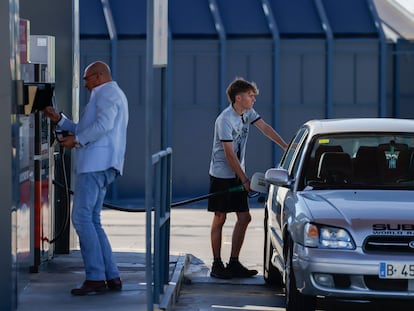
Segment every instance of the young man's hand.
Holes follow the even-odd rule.
[[[247,179],[247,180],[242,183],[244,184],[242,184],[245,190],[245,191],[250,192],[251,192],[250,183],[250,179]]]

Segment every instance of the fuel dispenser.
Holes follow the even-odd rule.
[[[46,241],[50,235],[50,224],[53,217],[52,213],[53,207],[50,203],[53,194],[50,190],[51,178],[53,178],[53,164],[51,156],[50,137],[49,131],[50,127],[49,121],[43,117],[40,109],[43,105],[52,103],[54,85],[50,83],[24,82],[20,81],[16,87],[18,91],[19,103],[13,115],[15,119],[12,133],[13,137],[14,166],[13,195],[16,203],[12,221],[13,225],[12,237],[13,261],[16,272],[17,287],[19,292],[27,284],[29,272],[37,272],[41,263],[51,257],[53,250]]]
[[[28,144],[31,149],[24,151],[33,154],[29,157],[32,161],[31,166],[33,169],[32,179],[33,189],[33,201],[29,204],[32,208],[30,218],[30,244],[31,258],[32,262],[30,268],[30,272],[37,272],[40,264],[45,261],[51,258],[53,254],[53,246],[49,243],[51,239],[53,223],[53,199],[52,184],[54,168],[53,153],[53,145],[50,124],[49,120],[44,116],[42,110],[45,106],[53,104],[54,92],[54,83],[49,83],[30,81],[32,82],[24,82],[23,89],[23,94],[24,102],[23,111],[19,111],[18,118],[26,121],[27,125],[24,131],[30,131],[27,135],[31,141]]]
[[[17,236],[17,245],[28,245],[28,235],[30,248],[30,259],[29,272],[38,272],[40,265],[51,259],[54,253],[54,243],[56,239],[55,228],[55,193],[54,189],[56,149],[53,127],[42,111],[45,107],[55,105],[55,75],[54,36],[30,35],[26,39],[27,49],[27,55],[26,62],[21,62],[21,76],[23,81],[22,90],[23,104],[18,109],[17,116],[26,126],[22,130],[21,137],[27,137],[27,147],[24,153],[28,155],[30,165],[28,183],[32,188],[26,192],[30,194],[26,200],[28,206],[25,220],[19,218],[19,212],[17,222],[23,227],[24,220],[27,224],[27,218],[30,217],[30,223],[25,230],[30,230],[30,234],[22,237]]]
[[[13,275],[13,287],[16,292],[22,290],[29,279],[29,269],[33,261],[33,256],[31,250],[31,219],[34,202],[34,186],[33,182],[34,170],[34,133],[32,130],[34,123],[33,115],[20,114],[16,113],[14,116],[12,131],[13,163],[12,162],[13,172],[13,200],[15,203],[12,212],[12,260],[14,272]],[[23,89],[22,85],[17,88]]]
[[[30,21],[25,19],[19,19],[18,51],[13,51],[15,69],[21,70],[12,79],[13,91],[11,120],[12,148],[11,164],[12,184],[11,229],[11,282],[10,286],[12,290],[11,303],[12,307],[17,307],[19,294],[27,287],[30,279],[30,273],[37,273],[40,267],[51,259],[56,252],[63,253],[69,251],[69,231],[70,199],[68,183],[65,172],[70,170],[70,166],[64,168],[63,149],[55,141],[53,124],[45,117],[43,110],[46,106],[55,105],[55,58],[54,37],[45,35],[30,35]],[[70,159],[70,152],[65,156]],[[13,12],[10,11],[10,19]]]

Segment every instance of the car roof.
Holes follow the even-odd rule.
[[[397,132],[414,133],[414,120],[407,119],[385,118],[349,118],[345,119],[332,119],[310,120],[303,125],[309,128],[312,136],[318,134],[334,133],[357,132]]]

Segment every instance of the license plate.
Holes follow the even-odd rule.
[[[402,263],[384,262],[380,262],[380,267],[379,276],[380,278],[399,279],[414,279],[414,263]]]

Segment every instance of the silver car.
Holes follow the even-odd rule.
[[[284,285],[286,292],[286,307],[288,311],[299,310],[315,310],[317,296],[347,299],[414,299],[414,121],[401,119],[368,118],[364,119],[347,119],[313,120],[306,123],[300,128],[283,156],[279,167],[270,169],[265,174],[266,181],[270,184],[268,197],[265,204],[264,277],[267,283]]]

